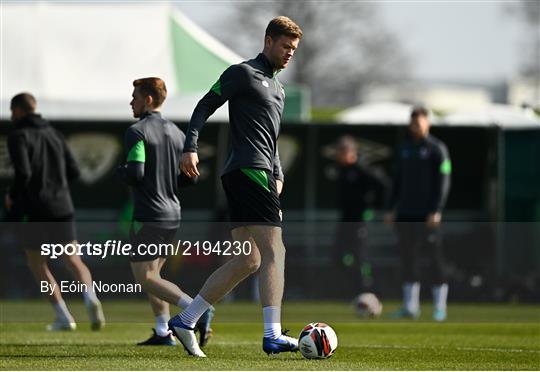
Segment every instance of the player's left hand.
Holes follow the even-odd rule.
[[[427,216],[426,223],[428,227],[428,228],[433,229],[439,227],[439,226],[441,222],[441,213],[439,212],[434,212],[436,213],[431,213]]]

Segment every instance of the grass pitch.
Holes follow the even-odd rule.
[[[152,326],[152,317],[148,303],[141,301],[103,301],[108,324],[101,332],[91,332],[81,301],[68,303],[78,322],[78,330],[73,332],[45,332],[44,327],[54,317],[51,308],[45,301],[2,301],[0,305],[0,369],[7,370],[335,370],[540,370],[540,305],[449,305],[449,322],[433,323],[430,318],[431,309],[428,305],[422,309],[424,314],[418,321],[392,321],[387,314],[398,307],[398,303],[385,303],[385,313],[377,320],[361,320],[356,317],[349,304],[320,302],[287,302],[284,308],[283,323],[295,336],[305,324],[314,321],[325,321],[335,329],[339,340],[337,352],[329,360],[306,360],[298,353],[268,357],[261,350],[262,325],[261,312],[258,305],[251,303],[218,304],[214,325],[215,335],[205,350],[209,358],[201,360],[187,356],[181,347],[138,347],[133,344],[148,337]]]

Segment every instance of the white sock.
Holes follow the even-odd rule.
[[[84,291],[83,293],[83,297],[85,305],[88,306],[91,304],[99,302],[97,296],[93,290],[91,289],[93,288],[88,288],[88,291]]]
[[[180,315],[181,322],[185,325],[191,328],[194,328],[198,320],[205,311],[210,308],[211,305],[201,296],[197,295],[189,305],[184,310]]]
[[[170,314],[161,314],[157,316],[155,316],[156,323],[155,328],[156,334],[162,337],[166,337],[169,333],[168,326],[167,322],[168,322],[170,318]]]
[[[193,300],[190,296],[183,292],[182,293],[177,303],[177,306],[183,309],[185,309],[190,305]]]
[[[282,333],[281,326],[281,308],[276,306],[267,306],[263,308],[264,335],[264,336],[269,338],[274,339],[278,338]]]
[[[54,304],[54,308],[56,315],[57,320],[72,322],[73,318],[68,309],[64,301],[60,300],[59,302]]]
[[[433,298],[434,306],[435,310],[439,310],[446,311],[447,306],[448,284],[445,283],[441,285],[433,287]]]
[[[403,284],[404,308],[408,311],[412,313],[418,313],[420,305],[419,303],[420,287],[420,282],[415,282],[411,283],[409,282]]]

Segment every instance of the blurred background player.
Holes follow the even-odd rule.
[[[25,216],[28,223],[21,225],[20,234],[28,265],[38,283],[46,281],[53,290],[49,298],[55,310],[56,317],[53,323],[46,327],[51,331],[76,329],[76,324],[63,299],[57,283],[48,266],[48,256],[41,256],[41,243],[56,243],[61,244],[76,243],[76,234],[74,220],[74,209],[68,182],[79,178],[79,168],[62,135],[36,112],[37,101],[30,93],[21,93],[12,98],[10,106],[14,128],[8,137],[8,145],[9,153],[15,172],[14,182],[5,198],[5,209],[13,216],[17,215],[21,224]],[[83,292],[84,302],[88,312],[92,329],[97,330],[106,325],[101,304],[93,290],[91,273],[78,255],[69,255],[63,254],[62,258],[65,265],[76,280],[85,284],[88,291]]]
[[[234,241],[245,242],[249,241],[252,247],[251,254],[236,256],[216,270],[208,279],[190,306],[168,323],[190,354],[201,357],[206,356],[196,345],[193,329],[198,318],[214,303],[220,300],[250,274],[259,271],[259,289],[264,321],[263,351],[269,354],[298,350],[298,340],[283,334],[281,327],[281,308],[284,286],[285,249],[282,238],[282,218],[279,196],[283,186],[283,177],[277,145],[284,105],[284,90],[277,77],[278,72],[287,67],[302,37],[302,30],[288,17],[276,17],[268,24],[265,35],[263,52],[254,59],[229,67],[205,96],[200,100],[193,113],[188,130],[181,169],[189,176],[198,176],[197,140],[201,129],[210,115],[229,100],[230,136],[229,154],[222,174],[222,184],[228,200],[232,229],[231,233]]]
[[[447,302],[448,287],[444,264],[443,250],[440,232],[442,210],[446,202],[450,187],[451,163],[447,148],[441,141],[429,134],[430,126],[428,109],[422,107],[416,107],[412,109],[408,131],[408,138],[397,148],[397,166],[394,182],[394,186],[390,204],[392,211],[385,216],[386,223],[396,222],[395,227],[397,233],[403,273],[403,308],[393,315],[397,317],[408,317],[417,318],[420,314],[419,298],[420,294],[421,257],[425,255],[429,260],[428,272],[433,285],[433,299],[434,303],[433,318],[438,321],[444,321],[447,316],[446,302]]]
[[[126,164],[119,167],[117,171],[122,179],[133,188],[134,211],[130,234],[130,242],[132,246],[132,253],[130,257],[132,271],[136,280],[148,294],[149,299],[156,321],[152,336],[138,345],[165,345],[174,346],[176,343],[169,330],[167,323],[170,318],[169,303],[185,308],[191,303],[192,298],[171,282],[161,277],[161,270],[166,261],[167,252],[161,252],[164,256],[140,255],[136,248],[140,244],[167,244],[172,242],[180,225],[181,209],[177,195],[178,187],[194,183],[197,179],[187,177],[180,172],[179,167],[185,136],[183,132],[173,123],[163,118],[160,111],[167,94],[165,83],[161,78],[150,77],[133,81],[134,88],[130,104],[132,108],[134,117],[140,120],[129,127],[125,135]],[[200,345],[204,347],[210,334],[210,322],[214,311],[211,307],[201,318],[197,328],[200,333]]]
[[[336,249],[334,253],[334,261],[340,272],[346,274],[345,283],[351,283],[354,295],[367,290],[372,286],[373,280],[371,266],[367,258],[366,246],[367,230],[366,223],[374,217],[372,207],[379,201],[385,200],[389,189],[388,181],[386,177],[360,159],[357,142],[352,136],[346,135],[338,139],[335,159],[338,166],[337,171],[337,187],[340,216],[340,221],[337,232],[336,241]]]

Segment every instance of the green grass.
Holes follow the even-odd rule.
[[[419,370],[540,370],[540,306],[526,305],[451,305],[449,309],[449,321],[442,324],[431,322],[429,306],[423,307],[423,316],[417,321],[392,321],[386,314],[397,308],[397,303],[386,303],[385,314],[378,320],[361,320],[356,317],[348,304],[316,302],[286,303],[284,310],[284,324],[296,335],[306,323],[313,321],[326,321],[336,330],[340,344],[335,355],[327,360],[304,360],[299,353],[267,357],[261,350],[261,312],[257,305],[250,303],[218,304],[214,326],[215,336],[206,349],[207,359],[199,360],[187,356],[181,347],[138,347],[133,344],[149,336],[152,319],[148,304],[143,301],[104,301],[108,325],[100,332],[90,332],[82,303],[70,301],[72,311],[79,321],[77,332],[51,333],[44,331],[45,323],[53,317],[51,307],[43,301],[0,301],[0,370],[241,370]]]

